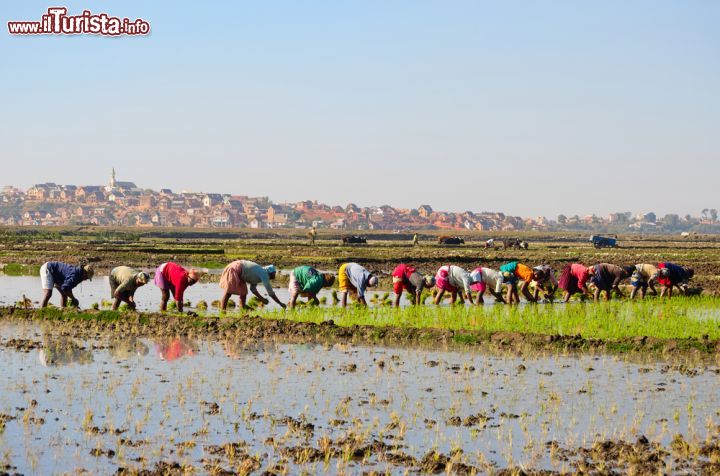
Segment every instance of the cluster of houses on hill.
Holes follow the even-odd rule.
[[[268,197],[253,197],[217,193],[175,192],[169,189],[153,190],[140,188],[133,182],[118,181],[113,170],[108,185],[75,186],[50,183],[37,184],[25,191],[9,186],[0,189],[0,225],[109,225],[113,226],[225,228],[238,227],[261,228],[328,228],[342,230],[410,230],[429,229],[495,231],[571,229],[587,229],[609,226],[644,230],[667,224],[650,213],[633,217],[628,213],[617,213],[603,218],[592,215],[584,217],[559,215],[556,221],[544,217],[528,218],[509,216],[499,212],[475,212],[467,211],[459,213],[436,211],[429,205],[422,205],[412,209],[395,208],[388,205],[369,207],[359,207],[352,203],[342,206],[332,206],[312,201],[304,201],[293,203],[272,203]],[[682,228],[699,222],[688,216],[667,215],[664,220],[673,222],[673,226]],[[708,222],[717,223],[717,210],[703,210]]]
[[[506,216],[502,213],[436,212],[428,205],[422,205],[415,209],[399,209],[387,205],[376,207],[360,207],[352,203],[342,206],[332,206],[308,200],[294,203],[272,203],[268,197],[257,197],[212,193],[182,192],[176,193],[169,189],[151,190],[138,187],[134,182],[117,181],[114,169],[107,186],[96,185],[82,186],[47,183],[37,184],[25,191],[9,186],[0,190],[0,225],[72,225],[76,224],[95,225],[211,227],[218,228],[240,227],[261,228],[324,228],[358,230],[468,229],[475,230],[513,230],[545,225],[543,220],[529,222],[519,217]]]

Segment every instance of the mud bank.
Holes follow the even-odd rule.
[[[347,437],[339,441],[323,440],[320,448],[309,445],[283,448],[280,454],[297,464],[322,463],[342,458],[359,461],[375,458],[397,469],[425,474],[449,474],[462,475],[493,474],[499,476],[513,476],[520,475],[535,476],[597,474],[632,474],[641,475],[664,474],[668,472],[691,474],[717,474],[720,469],[720,446],[717,439],[701,445],[692,446],[678,435],[667,449],[641,435],[634,443],[621,440],[606,440],[597,442],[589,447],[566,448],[553,441],[548,441],[546,445],[555,460],[563,462],[571,469],[566,471],[542,470],[514,467],[499,469],[491,464],[476,466],[465,462],[463,451],[459,450],[446,454],[435,451],[428,452],[421,458],[413,457],[402,451],[403,445],[389,445],[381,441],[375,440],[369,443]],[[237,474],[222,472],[227,467],[241,468],[241,474],[249,474],[259,469],[264,462],[263,455],[252,456],[243,450],[246,444],[240,441],[213,448],[216,458],[206,464],[204,470],[217,474]],[[152,468],[143,470],[121,467],[115,474],[153,476],[182,475],[199,469],[176,462],[159,462]],[[283,463],[261,474],[284,474],[288,471]],[[371,471],[362,474],[377,475],[386,473]]]
[[[55,324],[60,334],[78,338],[95,338],[109,333],[126,337],[173,336],[185,336],[209,339],[226,339],[304,343],[349,343],[362,345],[419,346],[426,348],[470,347],[506,350],[520,353],[542,351],[559,352],[648,353],[670,356],[691,354],[711,356],[720,353],[720,339],[698,338],[664,339],[642,336],[612,340],[586,338],[580,335],[543,335],[514,332],[485,332],[481,331],[362,325],[338,326],[331,319],[320,324],[282,319],[271,319],[252,316],[216,318],[191,315],[169,315],[157,313],[128,313],[90,310],[86,311],[64,310],[53,308],[43,310],[12,307],[0,307],[0,319],[13,321],[31,321]]]

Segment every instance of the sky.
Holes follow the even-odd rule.
[[[720,135],[720,2],[711,0],[641,1],[427,1],[423,0],[271,1],[74,1],[46,3],[28,0],[2,3],[0,10],[0,184],[26,188],[37,182],[105,184],[114,165],[120,180],[134,181],[141,187],[267,196],[277,202],[309,199],[332,204],[389,205],[409,208],[428,203],[438,210],[502,211],[516,216],[605,214],[618,211],[697,214],[704,208],[720,208],[718,193]],[[38,20],[49,6],[67,6],[71,15],[83,10],[149,21],[152,33],[146,37],[48,36],[10,36],[6,21]]]

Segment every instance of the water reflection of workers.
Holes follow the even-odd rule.
[[[83,348],[77,344],[71,339],[63,337],[55,337],[48,335],[43,339],[43,346],[38,353],[38,359],[41,365],[45,367],[68,365],[73,363],[88,364],[93,361],[93,357],[92,352]]]
[[[161,360],[169,361],[173,361],[185,356],[194,356],[195,354],[196,343],[185,337],[177,337],[175,338],[162,338],[155,341],[155,345],[156,351]]]
[[[111,340],[109,344],[109,351],[111,356],[118,359],[129,359],[135,357],[141,357],[147,355],[149,352],[149,347],[144,343],[135,337],[130,337],[128,338]]]

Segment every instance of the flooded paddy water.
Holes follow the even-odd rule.
[[[134,338],[112,334],[94,339],[76,339],[53,323],[0,322],[0,370],[3,384],[0,394],[0,472],[35,474],[88,472],[92,474],[152,470],[162,473],[193,469],[199,472],[346,474],[423,472],[482,473],[508,468],[563,471],[613,470],[619,471],[712,473],[719,461],[718,428],[720,421],[720,367],[711,358],[664,361],[655,357],[540,353],[528,355],[448,348],[365,347],[346,344],[292,344],[279,341],[202,340],[181,336]]]

